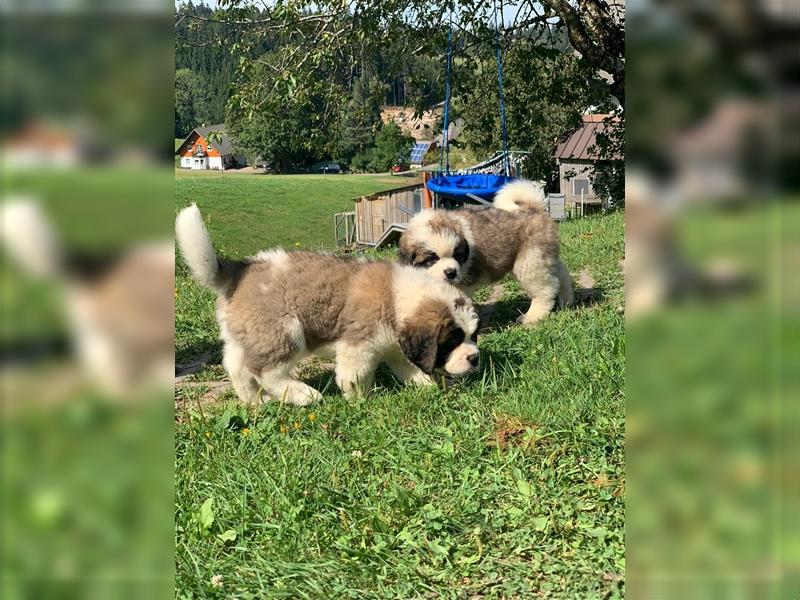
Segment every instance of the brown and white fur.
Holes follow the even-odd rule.
[[[275,399],[302,406],[323,398],[319,391],[291,376],[291,370],[300,360],[311,355],[336,357],[335,378],[344,395],[359,395],[370,391],[378,363],[386,362],[400,381],[418,384],[432,384],[433,371],[440,369],[453,376],[462,376],[476,370],[480,358],[475,338],[479,322],[471,301],[458,290],[416,269],[390,262],[343,258],[327,254],[274,249],[240,261],[217,258],[198,208],[194,205],[181,211],[176,220],[177,241],[184,258],[197,280],[217,293],[217,316],[224,345],[224,365],[241,400],[248,402],[256,401],[261,388]]]
[[[127,397],[139,388],[155,384],[163,389],[172,388],[174,376],[174,247],[171,241],[140,244],[113,255],[87,255],[64,244],[36,200],[26,198],[11,198],[4,203],[0,212],[0,236],[8,253],[22,270],[30,275],[53,283],[62,294],[76,352],[92,379],[105,391],[116,397]]]
[[[560,243],[557,225],[544,211],[544,195],[541,183],[519,180],[506,185],[496,195],[493,207],[455,210],[424,210],[413,217],[401,238],[399,256],[402,263],[423,268],[441,280],[449,282],[463,289],[470,297],[479,286],[494,282],[511,272],[532,299],[529,309],[520,319],[523,324],[532,325],[550,313],[557,301],[562,307],[573,303],[572,280],[566,267],[560,258]]]

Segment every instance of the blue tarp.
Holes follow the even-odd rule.
[[[491,199],[505,184],[515,180],[513,177],[491,174],[468,174],[464,175],[438,175],[427,182],[428,189],[434,193],[452,197],[461,198],[469,194],[473,194],[487,200]]]

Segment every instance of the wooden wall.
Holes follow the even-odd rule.
[[[413,214],[423,209],[424,203],[422,184],[415,184],[362,197],[355,200],[357,242],[361,244],[373,245],[379,240],[385,230],[391,225],[396,223],[403,224],[407,223]]]

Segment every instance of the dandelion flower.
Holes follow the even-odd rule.
[[[244,436],[246,436],[250,434],[251,432],[249,428],[246,427],[242,429],[241,434]]]
[[[293,426],[295,430],[299,430],[301,427],[300,423],[297,421],[296,420],[293,424]]]
[[[218,574],[212,576],[210,582],[212,587],[217,588],[221,588],[223,587],[223,583],[222,576]]]
[[[288,433],[288,427],[285,425],[281,425],[280,428],[280,432],[286,434],[284,433]]]
[[[314,412],[310,413],[309,412],[308,419],[310,422],[314,422],[316,420],[316,416]]]
[[[206,437],[209,438],[211,437],[211,433],[210,431],[206,431],[205,434]]]

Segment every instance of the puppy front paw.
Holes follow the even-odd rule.
[[[407,381],[413,385],[424,386],[435,386],[436,382],[433,377],[425,373],[420,370],[409,378]]]
[[[280,400],[298,407],[304,407],[319,401],[323,398],[322,394],[317,390],[301,382],[294,382],[286,387],[285,391]]]

